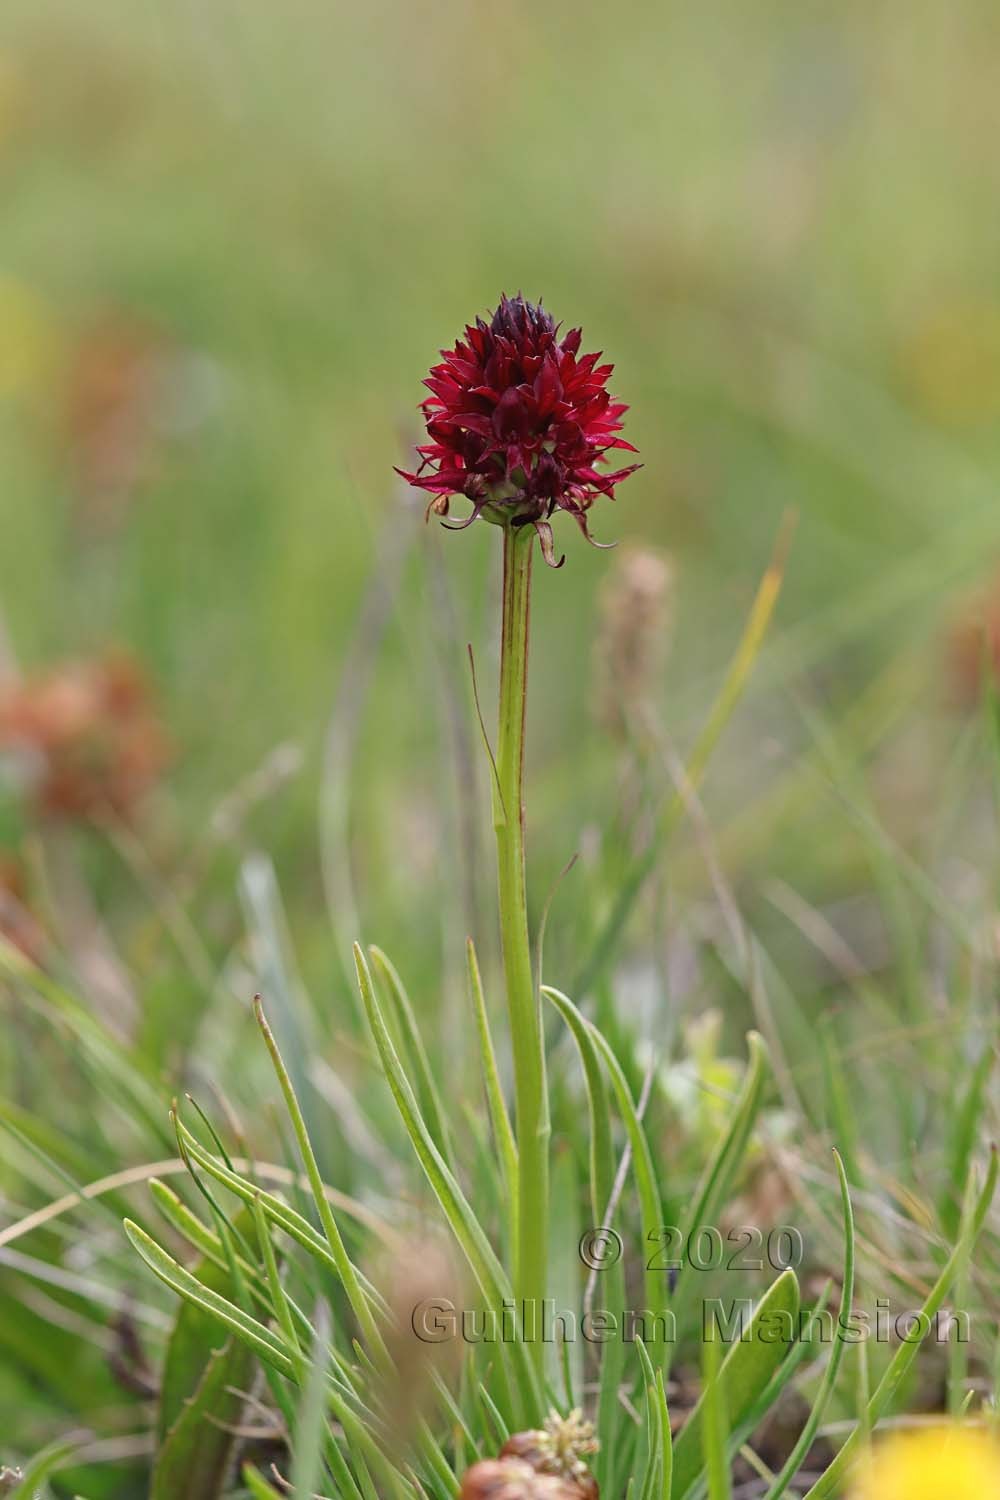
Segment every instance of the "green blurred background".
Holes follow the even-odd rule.
[[[953,734],[942,636],[952,612],[1000,554],[1000,155],[1000,11],[987,0],[940,5],[624,4],[311,3],[7,0],[0,23],[0,425],[0,599],[12,645],[25,670],[123,641],[149,665],[176,748],[157,834],[169,867],[223,799],[280,744],[300,747],[303,769],[252,810],[247,837],[274,852],[296,913],[321,906],[315,812],[326,723],[354,643],[362,689],[350,703],[350,841],[363,918],[372,932],[418,941],[438,919],[433,870],[446,855],[437,820],[466,776],[440,708],[452,693],[467,718],[464,643],[475,641],[490,696],[497,537],[483,526],[457,536],[425,530],[391,474],[414,439],[421,378],[436,350],[505,289],[537,297],[609,355],[645,466],[593,520],[597,537],[649,542],[675,555],[677,627],[662,696],[665,720],[684,746],[733,647],[786,506],[800,513],[786,592],[752,698],[713,775],[713,815],[728,827],[795,758],[803,734],[789,689],[841,716],[875,683],[858,725],[882,716],[861,755],[905,712],[905,746],[892,754],[891,798],[918,823]],[[591,712],[598,587],[610,564],[571,535],[564,572],[538,577],[531,766],[536,889],[544,889],[598,812],[617,763]],[[746,857],[783,866],[811,832],[756,813]],[[392,593],[381,646],[359,616],[381,577]]]
[[[464,931],[477,931],[496,995],[487,776],[469,690],[466,643],[474,643],[487,722],[495,684],[498,537],[491,527],[443,532],[392,475],[417,438],[421,381],[436,352],[506,290],[538,298],[610,358],[644,468],[592,515],[595,537],[659,549],[673,558],[673,642],[653,690],[657,714],[682,752],[692,744],[740,633],[785,512],[799,514],[784,593],[750,690],[716,757],[703,795],[723,868],[790,984],[774,1003],[791,1063],[810,1052],[812,1015],[855,998],[817,909],[885,987],[890,1026],[929,932],[922,890],[913,931],[851,793],[961,909],[994,921],[993,889],[972,864],[989,835],[981,775],[961,775],[970,742],[950,642],[955,623],[987,602],[1000,558],[1000,16],[995,2],[597,4],[281,0],[5,0],[0,17],[0,613],[12,657],[27,674],[124,643],[149,669],[174,749],[171,764],[128,845],[76,829],[73,855],[137,986],[144,1058],[169,1089],[221,1078],[269,1143],[273,1089],[244,1001],[257,982],[275,996],[268,867],[247,860],[258,849],[273,858],[312,1007],[274,1002],[307,1058],[315,1025],[344,1076],[368,1087],[344,960],[358,931],[396,956],[456,1093],[478,1094],[455,1049]],[[610,586],[623,555],[590,550],[564,520],[565,569],[536,572],[529,763],[532,918],[571,853],[585,854],[554,906],[545,951],[553,978],[568,985],[664,781],[658,761],[640,768],[595,714]],[[724,1049],[741,1055],[748,1006],[714,959],[690,958],[713,918],[703,845],[687,834],[651,889],[616,987],[620,1013],[649,1031],[712,1005],[726,1010]],[[1,1397],[24,1452],[113,1396],[102,1353],[50,1324],[11,1273]],[[20,1121],[35,1120],[81,1180],[172,1148],[110,1127],[45,1021],[20,1019],[1,1080]],[[865,1130],[884,1160],[903,1158],[954,1085],[954,1059],[923,1061],[927,1092],[891,1114],[878,1051],[866,1076]],[[38,834],[14,798],[0,796],[0,842],[20,851]],[[337,1183],[350,1188],[355,1155],[322,1118]],[[116,1220],[99,1247],[135,1282]],[[12,1154],[7,1192],[19,1196],[36,1163]],[[62,1191],[46,1177],[22,1192],[32,1205]],[[919,998],[941,1010],[937,970]],[[862,1052],[878,1027],[861,1013]]]

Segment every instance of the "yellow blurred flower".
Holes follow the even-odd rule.
[[[4,330],[0,345],[0,398],[34,396],[47,391],[51,382],[59,350],[59,337],[52,312],[44,298],[22,281],[0,272],[0,327]]]
[[[912,331],[900,351],[904,377],[917,403],[932,417],[945,422],[974,423],[994,420],[1000,413],[1000,305],[994,302],[969,300],[938,308]]]
[[[876,1446],[873,1457],[856,1474],[849,1500],[993,1500],[1000,1495],[1000,1445],[994,1437],[982,1429],[954,1424],[943,1424],[921,1431],[895,1436]]]

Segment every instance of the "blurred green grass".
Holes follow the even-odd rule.
[[[678,630],[664,695],[668,722],[683,744],[696,723],[733,641],[786,506],[801,518],[779,622],[752,707],[713,776],[718,817],[739,816],[801,737],[783,695],[791,682],[838,713],[902,658],[929,735],[949,741],[940,629],[963,591],[1000,557],[995,478],[1000,450],[1000,298],[995,181],[997,11],[975,0],[942,9],[713,4],[670,11],[634,0],[616,9],[438,6],[166,5],[12,3],[0,23],[0,161],[6,205],[0,288],[7,354],[0,361],[0,599],[18,655],[32,665],[125,640],[151,665],[178,750],[170,782],[177,824],[192,837],[216,802],[285,740],[305,749],[305,773],[257,813],[253,832],[316,898],[315,782],[330,699],[367,589],[401,513],[391,468],[414,440],[421,378],[436,348],[507,287],[538,295],[612,357],[645,468],[594,521],[599,538],[648,540],[678,553]],[[408,822],[416,867],[428,858],[420,808],[451,796],[457,771],[426,707],[441,696],[441,662],[460,685],[465,640],[480,641],[494,549],[480,532],[432,536],[455,599],[449,618],[425,585],[423,560],[404,569],[362,722],[351,797],[372,923],[425,927],[430,908],[386,850]],[[606,787],[611,761],[591,716],[595,594],[607,561],[572,538],[567,569],[538,587],[539,633],[564,649],[535,652],[532,768],[541,889],[558,870]],[[130,340],[155,371],[138,418],[133,471],[110,500],[88,476],[87,389]],[[564,775],[569,743],[578,775]]]

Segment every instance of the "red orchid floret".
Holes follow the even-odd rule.
[[[472,513],[458,530],[485,513],[488,519],[535,526],[547,561],[555,566],[549,517],[559,508],[571,514],[589,542],[587,512],[599,494],[614,499],[614,488],[640,465],[608,472],[601,468],[611,450],[637,451],[619,435],[626,406],[613,400],[605,387],[614,365],[599,363],[600,353],[580,355],[581,329],[572,329],[563,338],[550,313],[519,296],[503,297],[489,324],[479,317],[423,382],[433,394],[421,404],[430,441],[417,447],[423,461],[417,474],[398,470],[407,481],[434,496],[427,509],[445,517],[451,496],[463,495],[473,503]]]

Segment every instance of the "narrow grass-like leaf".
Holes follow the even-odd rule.
[[[251,1206],[257,1199],[267,1219],[302,1246],[306,1251],[330,1270],[335,1276],[339,1276],[338,1263],[327,1240],[317,1232],[305,1218],[275,1195],[260,1189],[256,1183],[234,1171],[230,1171],[204,1148],[182,1123],[178,1121],[178,1133],[188,1157],[208,1174]]]
[[[747,1037],[749,1060],[742,1088],[724,1133],[707,1165],[693,1198],[689,1219],[689,1227],[710,1223],[743,1158],[761,1102],[766,1054],[763,1040],[757,1032],[750,1032]]]
[[[869,1448],[871,1434],[868,1413],[871,1393],[868,1351],[866,1343],[862,1341],[858,1346],[858,1352],[855,1407],[856,1413],[859,1451],[863,1453]]]
[[[921,1312],[929,1327],[942,1305],[959,1266],[968,1257],[981,1229],[995,1191],[998,1168],[997,1152],[993,1149],[984,1185],[975,1203],[966,1215],[959,1239],[923,1305]],[[904,1342],[900,1344],[870,1399],[865,1432],[871,1431],[894,1397],[914,1360],[923,1340],[916,1342]],[[826,1500],[840,1485],[861,1444],[860,1428],[856,1426],[825,1472],[807,1493],[805,1500]]]
[[[637,1337],[635,1343],[642,1367],[646,1400],[646,1435],[647,1461],[638,1500],[661,1500],[663,1490],[665,1438],[663,1428],[663,1415],[658,1393],[656,1375],[642,1339]]]
[[[664,1448],[663,1455],[663,1463],[662,1486],[659,1500],[670,1500],[673,1492],[673,1458],[672,1433],[663,1370],[657,1370],[657,1398],[660,1408]]]
[[[605,1062],[632,1151],[632,1163],[638,1192],[644,1242],[648,1245],[654,1244],[663,1224],[663,1213],[654,1165],[646,1134],[638,1113],[625,1073],[608,1042],[598,1030],[591,1027],[595,1043]],[[645,1273],[645,1291],[648,1308],[656,1316],[665,1310],[667,1301],[667,1277],[652,1266],[656,1256],[650,1254]]]
[[[375,974],[381,977],[392,1004],[403,1051],[411,1066],[415,1080],[415,1093],[429,1132],[443,1159],[454,1172],[455,1167],[445,1112],[409,996],[395,967],[383,951],[373,944],[368,951]]]
[[[510,1434],[510,1429],[485,1385],[480,1383],[478,1389],[479,1400],[485,1414],[490,1431],[491,1444],[498,1449],[503,1446]]]
[[[269,857],[258,851],[249,855],[242,863],[239,874],[239,887],[255,973],[259,976],[258,985],[267,995],[276,1033],[280,1037],[284,1061],[298,1097],[303,1101],[309,1130],[317,1132],[316,1098],[308,1086],[308,1060],[315,1052],[316,1010],[310,1003],[295,957],[282,897],[274,865]]]
[[[225,1264],[221,1243],[217,1235],[205,1225],[172,1188],[157,1178],[151,1178],[148,1185],[150,1193],[160,1211],[177,1232],[204,1256],[220,1266]]]
[[[738,645],[702,730],[687,761],[685,780],[690,791],[697,791],[723,733],[741,699],[758,656],[781,591],[790,536],[789,519],[784,518],[770,562],[760,584]],[[667,801],[655,833],[646,850],[635,858],[620,880],[614,904],[590,948],[573,987],[582,998],[588,996],[612,958],[641,890],[658,864],[663,849],[683,815],[686,805],[683,793],[678,789]]]
[[[270,1294],[271,1306],[284,1340],[294,1360],[301,1356],[301,1348],[290,1303],[281,1280],[274,1248],[268,1224],[258,1196],[253,1205],[254,1222]]]
[[[827,1014],[820,1018],[817,1033],[824,1074],[830,1133],[838,1144],[838,1150],[850,1183],[861,1186],[862,1180],[857,1161],[856,1138],[856,1112],[851,1103],[851,1097],[838,1048],[836,1033],[831,1015]]]
[[[287,1500],[287,1492],[280,1491],[271,1485],[260,1473],[256,1468],[249,1464],[244,1464],[242,1471],[242,1478],[253,1500]]]
[[[330,1317],[326,1305],[321,1302],[314,1311],[312,1322],[315,1331],[311,1354],[304,1376],[293,1434],[291,1476],[294,1500],[310,1500],[318,1486],[323,1466],[327,1374],[331,1363],[328,1348]]]
[[[81,1168],[87,1159],[57,1132],[49,1128],[44,1121],[38,1120],[6,1100],[0,1099],[0,1128],[15,1140],[55,1178],[73,1191],[79,1191],[79,1178],[58,1158],[71,1155]]]
[[[125,1219],[124,1226],[127,1237],[151,1270],[172,1290],[206,1312],[250,1346],[257,1354],[290,1380],[295,1378],[294,1363],[284,1345],[266,1327],[250,1317],[231,1302],[210,1290],[176,1262],[134,1222]]]
[[[150,1500],[217,1500],[224,1492],[238,1424],[244,1408],[244,1392],[250,1391],[256,1366],[253,1350],[234,1335],[213,1352],[201,1369],[197,1385],[186,1398],[173,1424],[165,1435],[157,1451],[150,1488]],[[194,1311],[192,1303],[182,1303],[182,1313]]]
[[[154,1198],[169,1222],[215,1266],[226,1272],[230,1271],[230,1261],[219,1236],[205,1226],[172,1191],[157,1179],[151,1179],[150,1187],[162,1190],[154,1193]],[[300,1331],[308,1336],[310,1327],[307,1315],[289,1299],[280,1281],[275,1285],[270,1276],[265,1252],[265,1278],[256,1266],[236,1256],[236,1265],[252,1297],[268,1314],[275,1313],[291,1346],[298,1342],[293,1327],[286,1328],[282,1320],[283,1313],[290,1322],[297,1322]],[[258,1216],[263,1225],[269,1222],[259,1202],[260,1193],[251,1200],[259,1242],[262,1234],[256,1223]],[[317,1235],[316,1242],[323,1252],[322,1263],[328,1265],[329,1249]],[[273,1245],[269,1245],[270,1258],[276,1275]]]
[[[969,1363],[969,1347],[961,1337],[950,1341],[948,1354],[947,1407],[950,1414],[956,1417],[962,1414],[965,1406],[975,1391],[968,1383]],[[970,1287],[970,1252],[961,1256],[956,1267],[954,1302],[960,1309],[967,1304]],[[967,1183],[966,1198],[966,1212],[970,1209],[974,1187],[971,1180]]]
[[[940,1208],[942,1225],[947,1239],[952,1242],[958,1233],[962,1210],[962,1200],[969,1178],[969,1168],[976,1139],[977,1130],[982,1115],[985,1092],[995,1061],[993,1046],[987,1044],[973,1070],[966,1092],[956,1116],[949,1165],[949,1181]]]
[[[688,1243],[691,1234],[699,1226],[713,1223],[716,1212],[742,1161],[760,1105],[763,1091],[765,1054],[764,1042],[757,1032],[750,1032],[748,1036],[749,1062],[741,1091],[724,1132],[706,1167],[693,1199],[685,1226],[683,1243]],[[682,1270],[673,1294],[673,1307],[678,1320],[687,1304],[694,1278]],[[668,1365],[672,1351],[668,1349]]]
[[[178,1423],[188,1403],[202,1384],[207,1367],[219,1345],[218,1321],[189,1301],[180,1302],[163,1361],[157,1422],[158,1443],[163,1446],[169,1433]],[[206,1289],[222,1296],[232,1292],[232,1275],[223,1255],[221,1265],[215,1258],[202,1260],[189,1274]],[[171,1461],[173,1480],[178,1479],[176,1449]],[[235,1417],[227,1416],[226,1421],[235,1421]],[[170,1494],[162,1489],[159,1494]]]
[[[866,847],[898,971],[900,997],[911,1024],[918,1024],[926,1015],[925,979],[920,934],[912,912],[901,859],[896,857],[893,847],[880,822],[864,777],[820,714],[800,704],[800,710],[847,811],[852,818]]]
[[[211,1118],[197,1099],[188,1092],[185,1096],[187,1101],[194,1109],[205,1128],[208,1132],[215,1150],[228,1168],[233,1170],[233,1161],[218,1131]]]
[[[547,985],[542,991],[557,1007],[568,1023],[572,1014],[578,1017],[604,1063],[626,1130],[632,1151],[633,1165],[639,1197],[644,1241],[651,1245],[656,1242],[664,1221],[656,1175],[647,1138],[641,1122],[623,1069],[610,1045],[600,1031],[584,1018],[567,996]],[[645,1293],[649,1311],[655,1316],[665,1312],[667,1299],[666,1278],[660,1271],[648,1268],[655,1259],[651,1251],[645,1274]]]
[[[853,1211],[846,1168],[838,1152],[834,1152],[841,1190],[844,1227],[844,1260],[840,1305],[833,1346],[821,1384],[806,1422],[787,1460],[767,1494],[766,1500],[779,1500],[807,1455],[814,1440],[828,1402],[833,1393],[847,1343],[844,1334],[850,1314],[853,1300],[855,1267],[855,1235]]]
[[[559,1347],[559,1364],[566,1407],[571,1410],[581,1404],[577,1393],[578,1383],[571,1358],[571,1343],[566,1340],[561,1340]]]
[[[384,1074],[419,1161],[489,1306],[499,1311],[504,1299],[511,1297],[510,1283],[467,1199],[435,1146],[393,1044],[381,1012],[365,956],[359,945],[355,945],[355,959],[362,1000]],[[516,1338],[502,1350],[509,1353],[515,1368],[521,1400],[526,1416],[541,1409],[541,1396],[531,1361],[521,1338]]]
[[[486,1098],[495,1142],[502,1167],[512,1221],[510,1234],[511,1244],[517,1244],[516,1218],[518,1157],[514,1135],[503,1094],[489,1022],[478,959],[472,939],[468,937],[466,946],[469,983],[473,1001]]]
[[[365,1500],[362,1491],[341,1450],[339,1441],[330,1433],[325,1446],[325,1457],[336,1486],[337,1500]],[[367,1478],[367,1469],[362,1458],[358,1455],[355,1460],[359,1473]]]
[[[359,1484],[365,1500],[384,1500],[384,1496],[392,1496],[402,1500],[413,1493],[412,1487],[401,1475],[389,1455],[389,1445],[384,1437],[379,1441],[373,1436],[369,1423],[361,1420],[357,1414],[337,1392],[331,1390],[328,1394],[329,1407],[343,1428],[346,1441],[356,1467]],[[382,1478],[381,1491],[374,1486],[369,1470],[373,1470]]]
[[[162,1099],[153,1078],[140,1063],[139,1058],[109,1032],[80,1001],[42,971],[0,935],[0,974],[23,984],[26,997],[33,1008],[50,1017],[54,1015],[66,1025],[104,1076],[115,1081],[116,1088],[108,1097],[121,1105],[135,1119],[140,1120],[153,1139],[166,1142],[170,1139],[164,1127]]]
[[[385,1358],[385,1345],[373,1314],[369,1300],[364,1293],[355,1268],[348,1254],[332,1209],[326,1196],[317,1161],[295,1090],[257,996],[254,1001],[255,1016],[272,1060],[313,1195],[314,1204],[349,1304],[371,1350],[380,1357]]]
[[[11,1500],[36,1500],[41,1492],[40,1487],[57,1471],[70,1463],[79,1444],[78,1440],[71,1437],[55,1441],[27,1462],[15,1487],[8,1492]]]
[[[739,1341],[728,1351],[719,1371],[719,1381],[730,1430],[736,1434],[745,1418],[754,1408],[760,1395],[789,1353],[788,1330],[798,1330],[799,1290],[795,1273],[789,1268],[778,1277],[755,1307]],[[673,1449],[673,1500],[684,1500],[697,1482],[703,1466],[704,1395],[696,1405],[676,1440]],[[776,1338],[765,1337],[765,1330],[774,1331]]]
[[[439,1371],[431,1365],[431,1378],[442,1407],[453,1429],[474,1451],[477,1447],[476,1440],[461,1408]]]
[[[542,992],[554,1005],[565,1022],[577,1046],[583,1068],[587,1095],[590,1127],[590,1198],[595,1227],[603,1226],[603,1217],[609,1205],[615,1177],[615,1156],[612,1138],[608,1091],[590,1024],[574,1004],[561,992],[549,986],[542,986]]]
[[[383,1071],[420,1162],[485,1296],[497,1305],[511,1291],[505,1273],[465,1197],[436,1147],[393,1045],[376,997],[372,980],[364,955],[356,945],[355,952],[360,990]]]
[[[714,1337],[703,1341],[703,1382],[701,1436],[707,1486],[708,1500],[731,1500],[732,1491],[729,1452],[729,1427],[725,1385],[721,1377],[719,1343]]]
[[[758,1392],[756,1397],[740,1421],[732,1423],[733,1441],[737,1447],[743,1444],[772,1410],[785,1389],[790,1385],[801,1365],[806,1362],[813,1350],[815,1332],[823,1328],[832,1285],[829,1280],[824,1286],[816,1303],[810,1308],[803,1311],[799,1318],[800,1336],[792,1345],[785,1357]]]
[[[611,1113],[607,1082],[588,1022],[574,1005],[559,991],[543,986],[541,991],[555,1006],[570,1032],[578,1049],[583,1069],[588,1105],[590,1132],[590,1203],[593,1229],[611,1229],[607,1221],[615,1184],[615,1155],[611,1129]],[[602,1346],[597,1411],[597,1430],[600,1446],[594,1467],[602,1493],[615,1490],[619,1460],[619,1444],[616,1439],[623,1415],[618,1393],[625,1367],[625,1344],[623,1338],[613,1338]],[[624,1266],[613,1264],[601,1273],[602,1301],[607,1311],[622,1317],[625,1309]]]
[[[453,1500],[458,1483],[457,1475],[447,1460],[441,1446],[425,1422],[421,1421],[418,1428],[417,1445],[427,1467],[427,1476],[432,1487],[441,1500]]]
[[[576,1157],[568,1150],[561,1148],[553,1155],[550,1173],[550,1215],[548,1296],[557,1309],[574,1309],[579,1299],[581,1264],[579,1250],[581,1236],[579,1178]],[[583,1386],[583,1348],[575,1337],[554,1336],[546,1349],[546,1367],[549,1380],[554,1385],[561,1382],[567,1390],[567,1406],[572,1410],[578,1403],[572,1393]]]
[[[239,1281],[240,1274],[237,1264],[236,1244],[238,1243],[246,1258],[251,1257],[253,1253],[246,1235],[236,1220],[226,1213],[207,1184],[196,1170],[187,1152],[184,1135],[180,1129],[178,1113],[175,1105],[170,1111],[170,1117],[174,1127],[179,1156],[183,1159],[192,1182],[207,1204],[216,1227],[225,1265],[232,1275],[235,1289]],[[232,1165],[222,1152],[227,1169],[232,1171]],[[245,1216],[241,1216],[246,1223]]]

